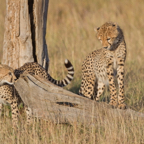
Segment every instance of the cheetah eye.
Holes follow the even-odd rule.
[[[112,38],[107,38],[107,42],[108,41]]]
[[[12,75],[12,73],[10,72],[7,74]]]

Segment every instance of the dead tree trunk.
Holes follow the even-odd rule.
[[[3,54],[2,63],[10,66],[14,68],[14,69],[19,67],[23,65],[24,63],[29,62],[33,62],[33,61],[37,62],[43,66],[47,71],[48,67],[48,61],[49,63],[47,47],[45,39],[47,18],[48,4],[49,0],[36,0],[38,1],[32,0],[6,0],[6,9],[5,28],[4,41],[3,50]]]
[[[57,123],[68,123],[70,124],[74,122],[80,122],[81,124],[85,123],[89,125],[95,122],[99,116],[100,114],[104,118],[106,115],[118,117],[128,117],[132,115],[134,117],[144,117],[143,113],[136,112],[130,109],[124,110],[116,109],[112,109],[108,104],[104,103],[99,103],[84,97],[75,94],[57,86],[56,86],[50,82],[41,77],[37,76],[34,77],[29,74],[25,73],[19,78],[15,84],[15,87],[25,104],[29,106],[32,110],[34,118],[35,117],[36,117],[49,120],[50,121]]]

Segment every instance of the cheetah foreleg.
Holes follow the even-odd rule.
[[[97,90],[97,94],[95,99],[97,100],[95,101],[99,101],[99,99],[103,92],[105,87],[105,84],[101,82],[98,82]]]
[[[27,115],[27,125],[31,124],[32,122],[32,112],[31,108],[29,108],[26,104],[25,106],[25,111]]]
[[[117,107],[117,94],[116,87],[114,81],[114,74],[113,70],[112,63],[109,63],[107,66],[107,74],[109,81],[109,87],[111,99],[110,97],[110,103],[108,103],[114,107]]]
[[[119,87],[118,103],[118,108],[122,109],[126,109],[126,104],[123,102],[125,102],[124,89],[124,60],[119,60],[118,64],[117,73],[117,79]]]
[[[14,97],[10,103],[11,107],[12,118],[12,122],[14,127],[17,126],[18,122],[18,115],[19,113],[18,108],[18,104],[16,99]]]

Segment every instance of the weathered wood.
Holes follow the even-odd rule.
[[[33,62],[33,61],[37,62],[43,66],[47,71],[48,67],[49,58],[48,60],[48,58],[47,47],[45,39],[46,31],[47,13],[48,9],[48,4],[49,0],[36,0],[38,1],[32,0],[7,0],[6,3],[6,7],[5,28],[4,41],[3,50],[3,54],[2,63],[10,66],[15,69],[23,65],[24,63],[29,62]]]
[[[35,44],[36,52],[35,50],[36,56],[36,61],[44,67],[45,67],[46,71],[48,70],[48,61],[49,63],[48,54],[46,40],[45,41],[46,29],[47,18],[48,6],[49,0],[44,0],[40,1],[42,0],[36,1],[34,0],[34,9],[33,13],[35,22]]]
[[[53,121],[57,123],[69,123],[78,122],[90,124],[96,120],[98,115],[101,114],[104,116],[107,115],[124,116],[129,116],[133,115],[135,117],[144,117],[144,114],[136,112],[130,109],[125,110],[113,109],[107,104],[105,103],[99,103],[84,97],[75,94],[57,86],[56,86],[50,82],[40,77],[34,77],[30,75],[25,73],[19,78],[15,84],[15,86],[25,104],[29,106],[32,110],[33,112],[33,116]]]

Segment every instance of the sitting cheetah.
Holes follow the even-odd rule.
[[[126,45],[122,29],[116,24],[111,22],[106,22],[106,23],[102,25],[103,26],[97,28],[97,37],[100,41],[102,44],[103,48],[94,51],[90,54],[87,57],[84,61],[82,65],[82,79],[81,86],[79,92],[79,94],[96,100],[99,100],[99,98],[103,92],[105,87],[105,85],[109,84],[110,94],[111,96],[110,103],[113,107],[117,107],[121,109],[125,109],[127,107],[124,103],[124,74],[124,65],[126,57]],[[117,74],[117,78],[119,90],[119,94],[117,97],[116,85],[115,87],[114,80],[114,76],[116,76]]]
[[[7,104],[7,103],[11,105],[12,117],[13,125],[17,125],[18,117],[18,104],[22,102],[22,101],[15,88],[14,89],[14,84],[15,80],[19,78],[21,73],[22,74],[25,71],[31,74],[32,75],[39,75],[50,81],[55,84],[62,87],[65,86],[71,82],[73,78],[74,74],[74,69],[71,63],[66,58],[65,63],[65,67],[67,68],[68,72],[67,77],[62,80],[56,80],[51,77],[45,70],[42,66],[37,63],[33,62],[30,62],[25,64],[21,67],[15,70],[6,65],[0,65],[0,113],[2,109],[2,104]],[[31,113],[31,109],[26,106],[25,105],[25,110],[27,114],[27,122],[29,122]]]

